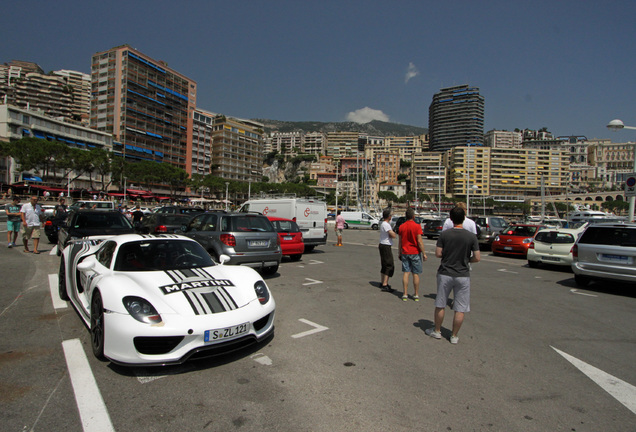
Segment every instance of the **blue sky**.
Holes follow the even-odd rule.
[[[605,126],[611,119],[620,118],[628,125],[636,125],[636,1],[627,1],[365,1],[160,1],[5,1],[0,15],[1,63],[15,59],[37,62],[44,70],[71,69],[89,73],[91,54],[126,43],[198,82],[198,107],[232,116],[297,121],[334,121],[378,119],[428,128],[428,107],[434,93],[443,87],[464,84],[477,85],[485,99],[485,130],[547,127],[553,134],[608,138],[616,142],[636,141],[635,131],[609,132]]]

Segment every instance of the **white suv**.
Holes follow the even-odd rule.
[[[588,226],[572,249],[573,259],[572,267],[577,285],[586,286],[592,279],[636,283],[636,223],[603,223]]]

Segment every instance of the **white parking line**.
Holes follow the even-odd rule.
[[[48,276],[49,280],[49,284],[51,296],[52,301],[54,309],[60,309],[67,308],[68,305],[67,302],[62,300],[59,296],[58,282],[59,280],[57,274],[49,274]]]
[[[81,419],[83,430],[86,432],[109,432],[114,430],[111,420],[83,349],[79,339],[65,340],[62,343],[69,373]]]
[[[51,250],[49,253],[49,255],[56,255],[57,253],[57,245],[55,245]]]
[[[330,329],[329,328],[312,322],[305,319],[299,319],[299,322],[300,321],[313,327],[315,328],[313,329],[300,333],[290,336],[293,338],[299,338],[323,331]]]
[[[636,415],[636,387],[609,374],[582,361],[572,356],[553,347],[550,347],[553,349],[567,360],[578,369],[622,404]]]

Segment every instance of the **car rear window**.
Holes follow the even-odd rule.
[[[506,223],[504,219],[502,218],[491,218],[490,220],[490,224],[492,227],[501,228],[505,227],[506,225]]]
[[[530,236],[534,235],[538,228],[533,226],[532,227],[528,226],[509,226],[503,233],[504,235],[523,236]]]
[[[272,223],[277,232],[295,233],[300,232],[298,226],[295,222],[291,221],[272,221]]]
[[[617,246],[627,246],[632,247],[636,246],[636,229],[627,227],[611,227],[589,226],[580,238],[579,243],[588,244],[610,245]]]
[[[274,232],[274,228],[270,222],[266,217],[253,215],[247,215],[243,216],[225,217],[221,223],[221,231],[246,232]]]
[[[535,241],[552,244],[571,244],[575,242],[575,239],[573,235],[569,233],[563,233],[552,231],[539,231],[535,237]]]

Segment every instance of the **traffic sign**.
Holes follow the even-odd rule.
[[[630,175],[629,173],[625,182],[625,196],[628,197],[635,197],[636,195],[636,173],[631,173]]]

